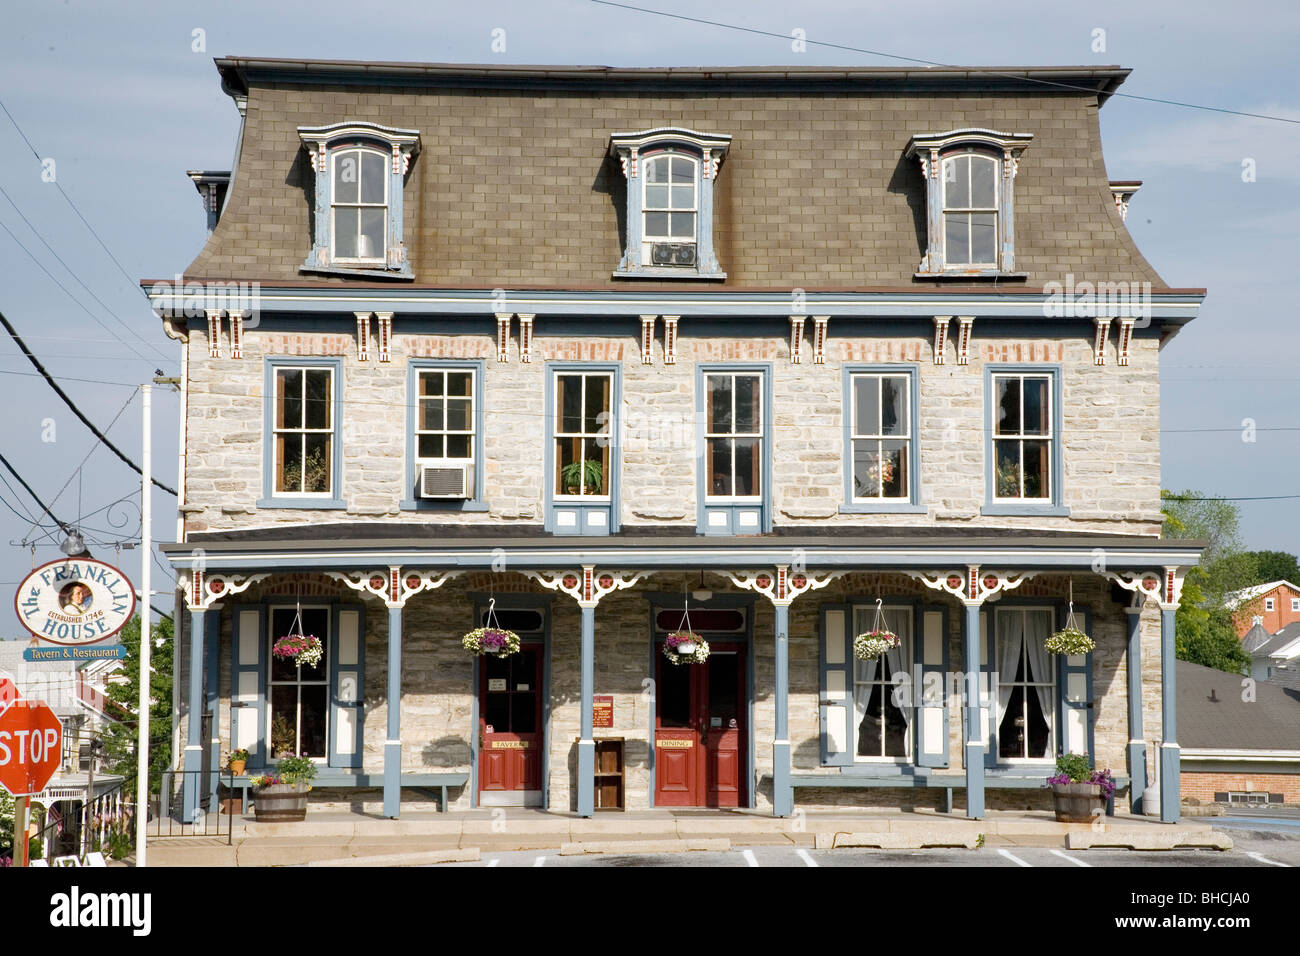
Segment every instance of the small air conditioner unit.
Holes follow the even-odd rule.
[[[425,465],[421,467],[419,486],[421,498],[434,499],[463,499],[472,497],[473,489],[474,467],[472,463],[458,463],[451,465]]]
[[[678,266],[694,266],[696,262],[696,247],[694,243],[673,243],[657,242],[652,244],[651,251],[651,260],[653,265]]]

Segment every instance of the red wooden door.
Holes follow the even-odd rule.
[[[542,648],[525,645],[519,652],[506,658],[483,657],[480,667],[480,781],[480,802],[493,805],[526,803],[529,793],[540,797],[541,785],[541,704]]]
[[[655,755],[655,806],[693,806],[734,807],[743,805],[747,798],[744,782],[745,746],[747,740],[744,653],[742,645],[713,645],[710,658],[705,664],[677,665],[657,656]]]

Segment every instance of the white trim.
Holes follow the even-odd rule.
[[[1186,748],[1181,750],[1181,758],[1185,761],[1202,761],[1231,760],[1247,762],[1300,762],[1300,750],[1215,749],[1211,748]]]

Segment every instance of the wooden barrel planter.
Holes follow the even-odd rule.
[[[294,785],[276,784],[254,791],[254,806],[255,816],[258,821],[271,822],[293,822],[305,820],[307,809],[307,797],[310,787],[304,784]]]
[[[1092,823],[1100,811],[1104,813],[1105,805],[1100,784],[1085,783],[1051,784],[1057,822],[1082,823]]]

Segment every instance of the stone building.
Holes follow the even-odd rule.
[[[246,747],[256,769],[295,749],[319,759],[318,788],[382,787],[385,815],[398,816],[402,787],[440,787],[452,808],[524,804],[589,815],[599,806],[744,806],[789,816],[797,805],[1012,807],[1043,806],[1042,782],[1059,752],[1087,753],[1123,781],[1131,809],[1158,783],[1164,820],[1179,816],[1172,615],[1198,543],[1160,539],[1159,349],[1197,312],[1204,290],[1169,288],[1136,249],[1122,221],[1137,182],[1107,180],[1097,113],[1129,71],[1114,67],[987,69],[631,69],[354,63],[225,58],[216,67],[242,118],[233,173],[206,172],[209,241],[182,277],[143,283],[170,336],[181,343],[184,383],[182,533],[163,550],[180,576],[189,613],[179,640],[186,770],[215,767],[222,749]],[[522,649],[506,658],[470,654],[461,635],[491,623],[518,633]],[[1043,643],[1072,617],[1096,642],[1090,654],[1054,658]],[[319,636],[325,659],[300,669],[270,653],[289,634]],[[708,645],[707,661],[676,664],[667,638],[687,629]],[[899,646],[858,661],[854,638],[881,629]],[[186,777],[187,813],[209,784]]]

